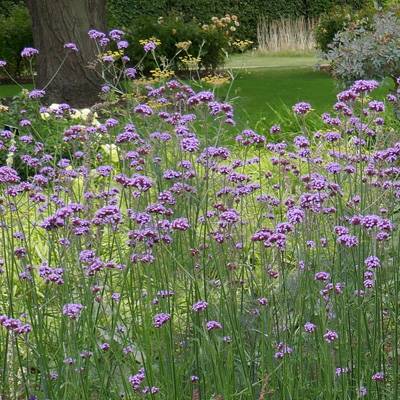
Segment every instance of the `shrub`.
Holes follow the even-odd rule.
[[[31,29],[31,20],[27,9],[23,4],[17,4],[9,6],[8,13],[0,16],[0,24],[2,28],[0,30],[0,57],[7,59],[10,71],[14,76],[20,76],[22,73],[24,68],[20,54],[23,48],[32,45],[33,41]]]
[[[305,1],[295,0],[213,0],[160,0],[156,1],[146,0],[108,0],[109,20],[116,26],[130,26],[141,21],[144,16],[151,16],[155,18],[175,12],[182,13],[185,20],[189,21],[194,17],[200,21],[208,21],[214,15],[234,14],[238,16],[242,24],[242,28],[239,34],[241,39],[256,40],[257,26],[260,17],[264,17],[270,20],[278,20],[282,18],[294,18],[302,16],[314,18],[324,13],[335,5],[342,6],[346,4],[356,9],[362,8],[369,0],[309,0]]]
[[[374,7],[370,5],[358,11],[349,6],[334,6],[329,12],[322,14],[314,32],[317,45],[317,48],[323,52],[328,51],[329,47],[334,41],[335,35],[346,29],[346,27],[350,27],[355,25],[362,26],[368,30],[375,11]]]
[[[331,63],[332,71],[335,77],[347,83],[357,79],[366,78],[382,79],[386,77],[396,77],[400,70],[400,49],[399,45],[400,39],[400,18],[393,12],[378,13],[373,19],[370,27],[367,29],[363,26],[352,26],[340,33],[335,37],[334,41],[325,55],[327,60]]]
[[[183,62],[190,56],[197,59],[199,68],[214,69],[223,64],[227,52],[231,50],[230,41],[232,37],[232,32],[228,29],[232,27],[236,28],[234,24],[230,23],[223,27],[219,27],[211,21],[207,24],[203,24],[196,20],[184,21],[182,17],[177,15],[171,15],[169,16],[156,19],[151,17],[146,17],[142,19],[140,24],[134,24],[130,27],[128,37],[131,43],[128,53],[133,60],[139,60],[143,54],[143,42],[140,41],[155,37],[160,41],[157,51],[159,56],[174,70],[181,69],[187,69],[188,65]],[[147,72],[158,67],[157,62],[149,56],[143,62],[144,71]],[[179,51],[179,55],[175,54]]]

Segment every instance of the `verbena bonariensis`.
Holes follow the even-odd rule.
[[[305,102],[292,107],[301,130],[292,142],[285,143],[285,134],[277,125],[270,130],[274,141],[251,130],[242,131],[229,149],[218,143],[234,120],[232,105],[216,101],[211,91],[196,91],[176,79],[154,87],[148,87],[143,101],[94,121],[75,123],[67,104],[45,109],[39,107],[40,96],[28,96],[21,116],[19,137],[9,130],[0,131],[2,152],[8,155],[9,165],[0,167],[1,205],[0,391],[4,398],[75,399],[163,398],[288,399],[398,398],[399,238],[396,223],[400,185],[398,180],[400,145],[388,131],[383,118],[386,104],[368,99],[377,82],[360,80],[340,95],[331,114],[323,114],[324,129],[313,133],[306,122],[313,109]],[[50,123],[64,125],[62,156],[44,153],[40,140]],[[119,40],[122,34],[114,30],[109,40]],[[96,40],[103,41],[107,35],[92,32]],[[24,166],[17,173],[12,161]],[[28,170],[27,179],[21,178],[24,167]]]

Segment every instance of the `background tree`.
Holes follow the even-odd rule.
[[[43,88],[47,85],[46,91],[49,102],[66,102],[75,107],[87,106],[96,102],[101,82],[96,72],[90,65],[93,60],[95,52],[95,44],[88,36],[88,30],[93,29],[104,30],[106,26],[106,0],[26,0],[32,20],[34,45],[40,52],[37,58],[37,88]],[[80,51],[75,52],[64,49],[64,43],[74,42]],[[65,60],[66,51],[70,52]]]

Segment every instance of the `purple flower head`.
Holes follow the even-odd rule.
[[[281,127],[278,125],[273,125],[272,127],[271,125],[270,132],[272,134],[280,133],[281,131]]]
[[[108,35],[112,40],[117,41],[121,40],[121,39],[125,34],[122,30],[116,29],[114,29],[110,31]]]
[[[307,114],[310,110],[311,112],[312,108],[311,104],[304,102],[300,102],[296,104],[292,107],[292,109],[295,114],[302,115],[304,115]]]
[[[364,262],[365,266],[369,269],[374,269],[380,267],[381,264],[379,258],[375,256],[370,256],[366,258]]]
[[[67,49],[71,50],[75,52],[78,52],[79,51],[78,48],[75,43],[69,42],[71,43],[68,43],[64,44],[64,48]]]
[[[335,341],[339,338],[338,334],[334,331],[331,330],[327,330],[323,337],[327,343],[331,343]]]
[[[104,39],[106,35],[102,32],[98,31],[94,29],[88,31],[88,34],[91,39],[96,39],[94,40],[100,39]]]
[[[181,150],[185,152],[194,152],[198,150],[200,146],[200,141],[195,137],[185,137],[187,138],[183,138],[180,143]]]
[[[101,343],[103,344],[99,344],[101,345],[99,346],[102,351],[108,351],[110,348],[110,344],[108,343]]]
[[[356,80],[350,89],[356,93],[368,93],[372,91],[378,87],[379,85],[378,81],[372,80]]]
[[[126,77],[130,79],[134,79],[135,78],[137,74],[137,70],[134,68],[126,68],[124,72]]]
[[[19,182],[20,178],[17,172],[13,168],[6,166],[2,166],[4,167],[0,167],[0,183],[7,184],[14,184]]]
[[[204,311],[208,306],[208,304],[207,302],[203,300],[200,300],[198,301],[192,305],[192,310],[196,312]]]
[[[139,390],[141,385],[145,379],[145,371],[142,367],[138,372],[137,374],[129,376],[128,380],[133,390],[137,391]]]
[[[330,279],[330,274],[328,272],[322,271],[321,272],[317,272],[314,276],[314,279],[320,281],[326,281]]]
[[[78,303],[79,304],[73,303],[68,303],[70,304],[65,304],[63,307],[63,314],[72,320],[76,320],[80,315],[81,312],[84,307],[83,305]]]
[[[144,44],[143,48],[146,53],[153,51],[156,49],[157,45],[154,41],[148,41],[148,42]]]
[[[305,323],[304,328],[305,332],[310,333],[311,333],[315,332],[316,328],[316,325],[310,322],[306,322],[308,323]]]
[[[7,64],[7,62],[3,60],[0,60],[0,68],[2,68],[6,66]]]
[[[260,305],[264,306],[268,305],[268,299],[264,297],[260,297],[262,298],[258,298],[257,301]]]
[[[25,334],[29,333],[31,330],[31,326],[28,324],[24,324],[21,320],[12,318],[5,315],[0,315],[0,325],[2,326],[9,331],[14,332],[16,335]]]
[[[173,220],[171,225],[172,229],[176,230],[185,231],[188,229],[189,229],[190,225],[188,219],[186,218],[178,218],[174,220]]]
[[[165,324],[171,319],[171,315],[167,313],[158,313],[160,314],[156,314],[153,318],[153,325],[155,328],[159,328]]]
[[[30,47],[25,47],[21,52],[21,57],[25,58],[29,58],[34,56],[35,55],[39,54],[39,51],[37,49]]]
[[[209,331],[220,329],[222,329],[222,325],[221,323],[217,321],[211,320],[206,323],[206,329]]]
[[[38,99],[44,97],[46,93],[45,90],[33,89],[35,90],[30,91],[28,95],[29,98],[32,99]]]
[[[117,47],[119,50],[128,48],[129,44],[128,41],[124,40],[122,40],[117,42]]]
[[[301,223],[304,219],[305,218],[305,214],[303,210],[299,208],[293,207],[294,208],[290,208],[287,212],[287,216],[288,220],[291,224],[297,224]]]
[[[140,104],[134,108],[134,112],[140,114],[149,116],[153,114],[153,111],[151,107],[145,104]]]
[[[372,380],[376,382],[383,382],[385,378],[384,373],[382,372],[377,372],[372,375]]]
[[[383,102],[382,101],[378,101],[374,100],[368,103],[368,108],[373,111],[378,112],[382,112],[385,110],[385,106]]]
[[[337,238],[337,243],[338,243],[345,246],[346,247],[350,248],[355,247],[359,244],[358,239],[356,236],[348,234],[343,234],[345,235],[342,235]]]

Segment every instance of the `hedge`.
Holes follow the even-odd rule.
[[[203,23],[209,22],[212,16],[221,16],[227,13],[238,15],[242,25],[240,31],[242,38],[255,39],[257,23],[260,16],[264,16],[274,20],[283,17],[291,17],[302,16],[315,17],[328,10],[335,5],[348,5],[356,9],[362,7],[371,0],[184,0],[108,0],[109,18],[109,24],[115,26],[129,27],[136,23],[140,23],[140,18],[144,16],[151,16],[156,18],[173,12],[182,13],[185,19],[195,18]]]

